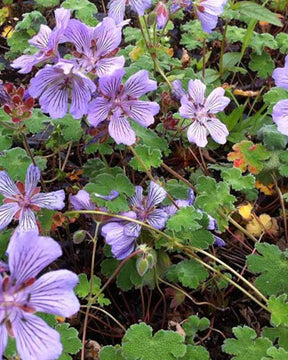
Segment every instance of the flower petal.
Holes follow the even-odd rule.
[[[17,187],[10,177],[6,171],[1,171],[0,174],[0,193],[5,197],[12,198],[12,200],[15,196],[20,194],[18,189]]]
[[[66,270],[58,270],[56,271],[52,271],[43,275],[31,286],[27,290],[29,293],[29,305],[38,311],[52,314],[64,317],[70,317],[79,311],[80,305],[78,300],[74,293],[74,289],[78,282],[78,278],[77,275],[70,271]]]
[[[2,322],[4,319],[5,314],[4,310],[0,310],[0,359],[2,359],[4,352],[8,342],[8,333],[5,324],[2,323]]]
[[[88,78],[84,78],[79,76],[74,76],[73,80],[71,100],[71,103],[69,111],[75,119],[80,119],[82,116],[87,114],[88,110],[88,104],[91,98],[91,94],[96,88],[95,84]]]
[[[59,190],[48,193],[39,193],[35,195],[31,198],[31,204],[34,205],[44,208],[52,210],[61,210],[65,205],[64,201],[65,197],[65,193],[64,190]]]
[[[168,218],[168,213],[161,209],[156,209],[148,215],[147,219],[147,223],[153,227],[160,230],[164,228]]]
[[[284,68],[276,68],[274,71],[272,76],[275,81],[276,85],[276,86],[281,87],[287,90],[288,90],[288,54],[285,59],[285,64]]]
[[[220,144],[225,144],[227,140],[228,139],[226,139],[229,134],[229,132],[226,126],[220,121],[216,118],[214,118],[207,120],[206,126],[210,134],[214,141]]]
[[[181,81],[177,79],[172,82],[172,88],[173,86],[172,93],[179,101],[183,96],[187,95],[187,94],[182,85]]]
[[[101,78],[103,76],[108,75],[112,75],[116,70],[120,69],[124,66],[125,60],[124,56],[120,56],[116,57],[110,57],[104,58],[100,60],[96,63],[95,69],[97,76]]]
[[[288,100],[281,100],[276,103],[276,104],[273,109],[272,118],[273,116],[273,121],[277,124],[277,128],[279,132],[285,135],[288,135]]]
[[[189,95],[193,101],[196,105],[201,104],[201,105],[204,104],[205,97],[206,85],[201,81],[197,79],[195,80],[190,80],[189,82],[188,89]]]
[[[48,43],[52,30],[46,25],[41,24],[40,27],[38,34],[33,37],[28,41],[30,45],[37,47],[39,49],[46,49],[48,44]]]
[[[213,29],[217,26],[218,20],[218,16],[214,14],[206,13],[208,12],[197,11],[197,16],[201,23],[201,25],[204,31],[208,33],[211,33]]]
[[[154,116],[158,113],[160,109],[159,105],[155,102],[136,100],[131,100],[123,102],[122,107],[127,115],[144,127],[148,127],[150,125],[154,123]]]
[[[108,17],[109,17],[113,18],[117,25],[123,21],[125,12],[125,6],[126,0],[110,0],[109,4],[108,5]]]
[[[112,222],[107,224],[102,227],[102,234],[105,238],[106,242],[111,246],[111,250],[114,256],[115,257],[120,260],[128,256],[134,249],[135,237],[125,235],[124,228],[126,226],[115,222]]]
[[[129,199],[130,206],[134,207],[138,207],[139,208],[143,206],[143,190],[142,186],[135,186],[135,194],[131,197]]]
[[[117,144],[131,145],[135,143],[136,139],[136,135],[129,122],[125,116],[119,111],[116,111],[111,117],[109,122],[108,129],[110,136],[114,139]]]
[[[4,229],[12,220],[15,215],[20,209],[19,205],[16,203],[6,203],[8,204],[1,205],[0,208],[0,231]]]
[[[34,277],[56,259],[62,255],[62,251],[61,248],[56,241],[49,237],[45,237],[39,236],[35,231],[19,232],[19,231],[13,234],[13,239],[10,240],[9,246],[7,251],[9,255],[9,268],[13,279],[15,279],[17,284],[20,285],[26,281]]]
[[[92,203],[90,195],[87,191],[83,190],[79,190],[77,194],[75,195],[71,195],[70,197],[70,201],[72,205],[72,207],[76,210],[94,210],[95,207],[94,206]]]
[[[130,5],[133,11],[134,10],[138,15],[143,16],[145,12],[145,10],[151,6],[151,0],[130,0]]]
[[[187,133],[187,135],[189,142],[194,143],[198,146],[201,147],[205,147],[207,144],[208,143],[207,138],[207,130],[205,126],[200,123],[196,120],[189,126]]]
[[[92,126],[97,127],[101,122],[105,121],[108,117],[111,106],[109,102],[106,98],[98,97],[90,103],[88,107],[88,117],[87,117],[89,122]]]
[[[39,168],[36,166],[32,164],[30,164],[27,170],[25,184],[25,195],[29,197],[31,196],[36,187],[40,180],[41,173]]]
[[[136,223],[131,222],[129,223],[124,225],[124,234],[128,236],[131,236],[135,238],[139,237],[141,230],[142,226],[141,225]]]
[[[63,349],[60,338],[60,333],[48,326],[46,322],[37,316],[18,310],[11,322],[16,341],[17,350],[22,360],[54,360],[59,358]]]
[[[104,18],[102,22],[94,29],[92,37],[96,44],[97,49],[95,54],[97,58],[103,57],[107,55],[116,49],[119,45],[121,41],[122,35],[122,31],[121,27],[117,27],[114,19],[108,16],[108,17]]]
[[[179,109],[179,114],[180,112],[181,117],[185,118],[189,118],[191,119],[196,117],[197,115],[197,110],[194,104],[194,102],[189,99],[188,95],[183,95],[181,98],[181,105]]]
[[[148,194],[146,200],[146,209],[148,210],[155,206],[159,204],[166,198],[167,194],[166,190],[155,182],[151,181],[150,184]]]
[[[90,32],[88,27],[84,24],[78,20],[73,19],[71,20],[70,20],[66,29],[64,33],[64,39],[69,42],[73,43],[75,45],[76,49],[80,54],[84,53],[86,55],[92,54],[91,49],[91,32]]]
[[[126,82],[123,89],[123,93],[133,98],[138,98],[147,93],[153,91],[157,89],[157,82],[149,79],[149,72],[146,70],[140,70],[129,78]]]
[[[120,88],[123,76],[125,75],[125,71],[122,69],[120,69],[115,71],[112,75],[107,76],[103,76],[103,77],[99,79],[99,89],[102,94],[110,98],[114,98],[120,91]]]
[[[211,92],[207,99],[205,104],[205,108],[209,114],[210,113],[215,114],[219,112],[224,110],[226,106],[230,103],[230,99],[224,96],[225,92],[224,88],[218,87]]]

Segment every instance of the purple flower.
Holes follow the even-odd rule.
[[[157,16],[156,21],[157,19],[157,25],[158,29],[163,29],[169,19],[169,12],[167,8],[166,4],[161,1],[157,4],[155,9],[156,11]]]
[[[285,89],[288,90],[288,54],[285,59],[285,64],[284,68],[276,68],[273,73],[273,79],[274,79],[277,86]]]
[[[6,171],[0,171],[0,193],[5,197],[4,201],[4,205],[0,206],[0,230],[4,229],[12,220],[13,218],[19,220],[19,231],[28,231],[33,229],[38,230],[36,219],[33,211],[39,210],[42,208],[53,210],[60,210],[65,206],[64,202],[65,196],[64,190],[60,190],[47,193],[39,193],[40,189],[37,185],[40,179],[40,171],[38,167],[31,164],[28,168],[26,176],[25,185],[19,181],[16,185],[10,178]]]
[[[192,8],[192,1],[190,0],[172,0],[171,10],[170,8],[171,13],[173,13],[177,11],[182,8],[183,8],[188,11]]]
[[[149,187],[148,194],[145,198],[143,195],[143,189],[140,185],[135,187],[135,194],[129,200],[131,211],[121,215],[135,219],[148,224],[157,229],[163,229],[169,216],[163,209],[157,209],[156,206],[160,204],[165,198],[167,194],[163,188],[154,182],[151,182]],[[111,246],[113,255],[118,259],[122,259],[128,256],[133,250],[135,245],[135,241],[139,236],[142,228],[140,224],[124,221],[116,221],[116,220],[107,224],[102,227],[102,234],[105,238],[106,242]]]
[[[192,124],[188,127],[187,135],[189,142],[194,143],[200,147],[205,147],[207,144],[207,134],[209,133],[215,142],[222,144],[226,143],[226,138],[229,133],[227,127],[216,118],[215,114],[224,110],[231,100],[224,96],[225,91],[223,88],[219,87],[213,90],[206,99],[205,96],[206,86],[199,80],[190,80],[189,82],[187,95],[182,96],[181,101],[181,106],[179,110],[181,117],[193,120]]]
[[[63,61],[53,66],[49,65],[37,72],[36,76],[31,81],[31,85],[29,88],[29,94],[35,98],[39,97],[39,102],[44,113],[49,113],[51,118],[61,118],[65,116],[68,109],[68,101],[70,97],[71,99],[69,111],[75,119],[80,119],[83,115],[87,113],[88,103],[91,98],[91,93],[95,91],[96,87],[92,80],[91,80],[79,71],[77,71],[72,63]]]
[[[116,25],[115,21],[111,18],[107,17],[99,24],[94,28],[89,27],[77,20],[70,20],[69,24],[65,32],[65,40],[75,44],[76,51],[72,54],[76,57],[73,61],[76,65],[78,67],[87,72],[93,72],[99,77],[112,74],[117,69],[123,68],[126,59],[122,56],[116,58],[115,56],[122,37],[122,24]]]
[[[288,100],[281,100],[274,106],[272,115],[273,119],[277,126],[278,131],[284,135],[288,135]]]
[[[68,24],[70,17],[70,10],[62,8],[55,10],[56,26],[52,31],[48,26],[41,24],[39,33],[31,39],[29,41],[30,45],[36,46],[39,50],[38,52],[32,55],[23,55],[18,58],[12,63],[12,67],[16,68],[20,68],[19,73],[29,73],[32,69],[34,65],[45,62],[49,60],[53,62],[57,62],[60,56],[58,50],[58,45],[65,30]]]
[[[227,2],[227,0],[197,0],[197,1],[193,3],[196,8],[196,12],[197,16],[201,23],[203,30],[208,33],[211,33],[213,29],[217,26],[218,18],[223,12],[225,6]]]
[[[78,190],[80,191],[76,194],[78,195],[71,195],[70,200],[72,205],[75,210],[94,210],[96,209],[96,205],[92,203],[92,201],[90,195],[87,191],[83,190]],[[112,190],[108,196],[104,196],[97,193],[94,193],[95,196],[105,200],[110,201],[118,197],[119,196],[119,192],[115,190]],[[105,208],[101,208],[105,210],[107,209]]]
[[[1,79],[0,81],[0,106],[2,105],[9,104],[11,101],[12,100],[11,97],[3,85],[3,83]]]
[[[123,21],[125,12],[125,7],[126,5],[130,5],[132,10],[138,14],[138,15],[143,16],[145,12],[145,10],[151,6],[151,0],[110,0],[108,7],[109,11],[108,12],[108,16],[114,19],[117,25]]]
[[[189,189],[188,195],[188,199],[179,199],[175,201],[179,208],[187,207],[189,206],[193,206],[195,199],[195,195],[193,190]],[[217,230],[218,226],[217,225],[217,221],[211,216],[202,210],[201,209],[197,209],[198,213],[205,214],[208,218],[209,222],[206,229],[212,231]],[[178,210],[176,206],[173,204],[163,207],[163,209],[167,214],[169,217],[175,215]],[[217,236],[213,234],[214,239],[214,243],[217,247],[223,246],[226,244],[224,240]]]
[[[124,70],[117,70],[110,76],[105,76],[99,79],[98,90],[98,97],[89,104],[88,115],[88,120],[92,126],[96,127],[105,120],[109,120],[108,130],[111,137],[119,144],[132,145],[136,140],[136,135],[127,118],[130,117],[141,125],[147,127],[154,122],[154,117],[159,111],[159,105],[155,102],[137,100],[143,95],[151,91],[156,90],[157,86],[156,81],[150,80],[148,76],[148,71],[142,70],[136,73],[129,78],[123,86],[121,82],[125,72]]]
[[[0,273],[0,358],[2,358],[8,339],[8,335],[16,339],[16,347],[22,360],[57,360],[61,354],[63,349],[60,339],[60,333],[48,326],[46,322],[33,313],[37,312],[44,312],[63,317],[69,317],[78,312],[80,305],[73,291],[78,281],[78,277],[73,273],[67,270],[58,270],[47,273],[36,279],[37,275],[49,264],[63,254],[60,246],[51,238],[38,236],[34,231],[22,233],[18,232],[9,247],[9,265],[10,275]]]

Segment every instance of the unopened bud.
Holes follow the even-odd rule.
[[[158,29],[163,29],[166,24],[169,18],[169,12],[167,7],[165,3],[164,2],[160,2],[156,5],[157,21],[157,25]]]
[[[75,244],[79,244],[83,242],[86,236],[86,232],[83,230],[80,230],[76,231],[73,235],[73,243]]]
[[[144,276],[147,271],[148,271],[149,267],[149,263],[146,257],[140,257],[142,258],[138,258],[136,262],[136,267],[137,271],[140,276]]]

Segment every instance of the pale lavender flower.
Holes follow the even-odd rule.
[[[161,1],[156,5],[155,9],[157,16],[156,18],[157,24],[158,29],[163,29],[169,19],[169,12],[167,7],[165,3]]]
[[[188,11],[191,10],[192,6],[192,1],[190,0],[172,0],[171,9],[170,8],[171,13],[173,13],[177,11],[182,8]]]
[[[195,199],[195,195],[193,190],[189,189],[188,195],[188,199],[179,199],[175,200],[176,205],[177,204],[178,208],[174,204],[168,205],[169,206],[164,206],[163,209],[167,214],[169,217],[175,215],[179,209],[177,209],[180,208],[186,207],[193,206]],[[217,230],[217,227],[218,228],[216,219],[211,216],[202,210],[201,209],[197,209],[198,212],[207,216],[209,222],[206,229],[212,231]],[[213,234],[214,242],[215,245],[219,247],[226,245],[225,241],[219,237]]]
[[[35,98],[39,97],[39,102],[44,113],[49,113],[51,118],[61,118],[65,116],[68,110],[68,102],[70,98],[70,104],[69,113],[76,119],[80,119],[83,115],[87,113],[88,103],[91,98],[91,94],[95,91],[96,87],[92,80],[91,80],[75,68],[71,62],[62,61],[53,66],[48,64],[44,68],[37,72],[36,76],[31,81],[31,85],[29,88],[29,94]]]
[[[19,73],[28,73],[32,70],[33,66],[42,63],[49,61],[53,62],[57,62],[60,57],[58,50],[58,45],[61,39],[68,24],[70,17],[70,10],[62,8],[55,10],[56,26],[52,31],[48,26],[41,24],[39,33],[31,39],[29,40],[29,44],[35,46],[40,50],[38,52],[32,55],[23,55],[18,58],[13,62],[11,66],[15,68],[20,68]]]
[[[105,120],[109,120],[108,130],[111,137],[119,144],[132,145],[136,140],[136,135],[127,118],[131,118],[146,128],[154,122],[154,116],[159,112],[160,106],[155,102],[137,100],[143,95],[149,92],[157,89],[157,85],[156,81],[150,80],[148,76],[148,71],[142,70],[136,73],[129,78],[123,86],[122,79],[125,73],[125,70],[117,70],[110,76],[105,76],[99,79],[98,90],[98,97],[89,104],[88,116],[88,120],[92,126],[96,127]]]
[[[276,123],[278,131],[283,134],[288,136],[288,100],[279,100],[281,101],[277,102],[273,109],[272,118],[273,116],[273,121]]]
[[[211,33],[213,29],[217,26],[218,20],[218,16],[219,16],[223,13],[227,0],[198,0],[193,3],[195,7],[197,16],[201,23],[203,30],[208,33]]]
[[[224,96],[225,91],[223,88],[219,87],[213,90],[207,98],[205,98],[206,85],[199,80],[190,80],[189,82],[187,95],[182,96],[181,101],[181,106],[179,110],[181,117],[193,120],[192,124],[188,127],[187,135],[189,142],[194,143],[200,147],[205,147],[207,144],[207,135],[210,134],[214,141],[220,144],[226,143],[226,138],[229,134],[227,127],[221,121],[216,118],[215,114],[224,110],[231,100]]]
[[[147,196],[143,196],[143,189],[140,185],[135,187],[135,194],[129,200],[131,211],[120,215],[123,215],[135,219],[148,224],[157,229],[162,229],[165,225],[169,215],[162,209],[155,207],[158,205],[164,200],[167,194],[163,188],[154,182],[151,181]],[[139,237],[142,226],[136,223],[125,221],[120,221],[116,220],[107,224],[102,227],[102,233],[107,243],[111,246],[111,250],[114,256],[118,259],[122,259],[128,256],[133,251],[135,244],[135,240]]]
[[[79,190],[77,194],[70,197],[70,201],[72,205],[75,210],[95,210],[96,208],[96,204],[93,204],[90,195],[87,191],[83,190]],[[94,196],[98,197],[104,200],[109,201],[113,200],[119,196],[119,192],[115,190],[112,190],[108,196],[104,196],[94,192]],[[106,210],[108,210],[105,208],[101,208]]]
[[[121,23],[123,21],[125,13],[125,9],[126,5],[130,5],[131,9],[138,14],[138,15],[143,16],[145,12],[145,10],[151,6],[151,0],[110,0],[109,4],[108,5],[108,16],[114,19],[117,24]]]
[[[276,68],[273,73],[273,79],[274,79],[277,86],[285,89],[288,90],[288,54],[285,59],[285,63],[284,68]]]
[[[70,20],[69,24],[65,32],[65,40],[74,44],[76,49],[76,51],[72,53],[74,56],[73,62],[83,71],[95,73],[99,77],[112,74],[117,69],[123,68],[126,59],[122,56],[115,57],[118,50],[118,47],[121,41],[122,35],[122,24],[116,25],[114,19],[107,17],[94,28],[89,27],[77,20]]]
[[[8,341],[8,336],[15,338],[17,350],[22,360],[55,360],[59,358],[63,350],[59,333],[53,329],[43,320],[34,314],[39,311],[63,317],[69,317],[79,311],[80,305],[73,291],[78,282],[77,275],[67,270],[58,270],[47,273],[36,279],[37,275],[48,265],[62,255],[62,251],[60,247],[52,238],[39,236],[33,231],[22,233],[17,232],[9,246],[9,267],[10,275],[0,272],[0,359],[2,357]]]
[[[38,229],[34,212],[44,208],[52,210],[60,210],[65,206],[64,202],[65,196],[64,190],[60,190],[47,193],[40,193],[40,189],[37,185],[40,179],[40,171],[38,167],[31,164],[28,168],[26,176],[25,185],[20,182],[14,183],[9,176],[6,171],[0,171],[0,193],[6,198],[3,200],[4,205],[0,206],[0,230],[4,229],[13,219],[19,220],[19,231],[28,231],[33,229],[36,230]]]

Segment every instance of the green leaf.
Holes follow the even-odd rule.
[[[200,318],[196,315],[192,315],[183,323],[182,327],[186,334],[186,336],[190,338],[189,343],[193,341],[197,333],[205,330],[209,328],[210,324],[210,320],[205,317]]]
[[[6,251],[12,234],[12,229],[5,229],[0,232],[0,259],[4,257]]]
[[[50,7],[54,7],[59,5],[60,1],[61,0],[35,0],[36,4],[40,6],[46,7],[46,8]]]
[[[270,357],[265,357],[260,360],[287,360],[288,358],[288,352],[283,349],[284,348],[278,348],[272,347],[267,350],[267,355]]]
[[[89,295],[91,286],[91,279],[89,282],[86,274],[83,273],[78,275],[79,282],[75,288],[75,294],[81,298],[85,298]],[[101,286],[101,279],[95,275],[94,274],[93,279],[92,295],[95,295],[99,293]],[[104,297],[104,294],[100,294],[97,298],[97,302],[102,306],[108,305],[110,304],[110,300]]]
[[[228,168],[221,171],[221,175],[224,181],[228,183],[234,190],[238,191],[246,189],[253,189],[254,187],[255,182],[255,178],[254,176],[250,174],[246,176],[243,176],[241,170],[233,167],[234,168]]]
[[[137,123],[137,122],[133,121],[132,123],[131,121],[131,125],[136,134],[136,136],[141,138],[141,144],[143,144],[151,148],[152,149],[158,149],[161,151],[168,151],[168,145],[166,140],[162,137],[158,136],[156,132],[155,131],[148,128],[146,128]],[[135,28],[133,28],[133,32],[135,32]]]
[[[39,109],[33,109],[33,112],[31,117],[23,122],[25,124],[28,131],[34,134],[38,133],[45,129],[46,125],[45,122],[49,122],[51,121],[49,117],[45,116],[41,110]]]
[[[122,353],[121,349],[111,346],[106,346],[102,348],[99,353],[100,360],[124,360],[124,359],[121,354]]]
[[[271,313],[271,323],[276,326],[283,325],[288,325],[288,309],[287,294],[283,294],[278,297],[277,297],[273,295],[269,298],[267,306]]]
[[[264,103],[269,106],[269,113],[272,113],[273,108],[276,103],[281,100],[287,99],[288,97],[288,90],[278,87],[274,87],[266,93],[263,97]]]
[[[0,151],[7,150],[11,147],[12,143],[12,135],[10,130],[3,128],[1,129],[0,130]]]
[[[174,360],[184,355],[186,351],[186,345],[184,345],[184,338],[178,333],[171,331],[159,330],[153,337],[152,332],[152,328],[144,323],[133,325],[128,329],[123,339],[122,344],[123,354],[126,360]]]
[[[181,282],[183,286],[190,287],[188,288],[196,289],[202,281],[206,280],[208,276],[207,270],[200,264],[195,260],[186,260],[182,261],[175,265],[172,265],[168,270],[166,274],[168,280],[174,282]]]
[[[88,177],[90,180],[94,179],[101,173],[105,172],[106,167],[103,161],[97,158],[93,158],[95,159],[90,159],[84,164],[83,169],[83,175]]]
[[[279,159],[281,164],[279,168],[279,171],[280,175],[285,176],[283,177],[288,177],[288,152],[286,151],[284,151],[279,154]]]
[[[99,175],[94,178],[93,183],[90,183],[85,186],[86,191],[90,193],[93,201],[97,202],[98,206],[104,206],[108,208],[112,212],[128,211],[130,209],[127,202],[127,196],[132,196],[134,193],[134,187],[130,181],[126,176],[122,174],[118,174],[114,176],[111,174],[104,173]],[[111,201],[107,201],[95,196],[95,193],[101,195],[108,196],[113,189],[119,192],[119,196]]]
[[[61,342],[63,346],[63,352],[59,359],[57,360],[68,360],[72,359],[72,355],[71,357],[70,354],[76,354],[82,347],[82,343],[78,336],[78,332],[75,328],[71,327],[70,328],[68,323],[64,323],[56,326],[55,328],[60,334],[61,338]]]
[[[160,150],[156,148],[154,148],[154,149],[149,146],[145,145],[136,145],[135,150],[147,169],[150,171],[151,167],[158,168],[162,163],[162,155]],[[135,156],[130,162],[131,167],[136,170],[145,172],[145,169]]]
[[[249,270],[255,273],[262,273],[255,281],[256,287],[265,295],[275,295],[284,293],[288,291],[288,284],[287,280],[288,276],[288,261],[287,259],[288,255],[286,252],[282,252],[276,245],[273,245],[266,243],[258,244],[254,245],[260,255],[256,255],[252,254],[247,257],[247,264]]]
[[[17,147],[6,151],[4,151],[2,156],[0,156],[0,167],[4,168],[8,173],[11,178],[16,181],[16,180],[25,181],[26,173],[28,167],[31,163],[31,159],[27,155],[24,149]],[[46,160],[37,156],[34,158],[41,171],[45,168],[46,164]]]
[[[266,338],[257,338],[256,332],[252,329],[246,326],[243,327],[239,326],[233,328],[233,333],[237,339],[226,339],[223,344],[222,348],[224,352],[230,355],[235,355],[232,360],[261,360],[265,356],[268,349],[272,346],[272,342]]]
[[[71,141],[78,142],[81,138],[83,134],[83,130],[81,126],[81,122],[82,121],[76,120],[69,114],[66,115],[66,116],[60,119],[55,119],[51,120],[51,123],[55,126],[60,126],[61,130],[61,133],[63,137],[66,142]]]
[[[242,2],[237,2],[232,8],[239,11],[240,13],[241,14],[258,21],[264,21],[274,25],[282,27],[283,26],[280,20],[275,13],[272,12],[268,9],[253,2],[247,1],[240,1]]]
[[[273,74],[272,73],[274,69],[274,62],[271,57],[269,53],[264,53],[260,55],[256,54],[251,54],[251,60],[249,64],[249,68],[253,71],[257,72],[258,76],[261,78],[265,79],[269,76]]]
[[[169,230],[177,232],[181,232],[182,230],[189,231],[194,231],[199,229],[203,226],[201,226],[198,221],[202,218],[202,214],[196,210],[193,206],[188,206],[190,207],[186,207],[179,209],[176,213],[176,214],[169,218],[166,225],[168,229]]]
[[[230,193],[229,185],[223,182],[216,183],[216,180],[210,177],[205,177],[200,177],[196,186],[198,194],[195,201],[195,206],[203,210],[216,219],[218,226],[220,231],[223,231],[228,224],[227,219],[222,217],[218,212],[221,207],[227,211],[230,211],[234,209],[234,205],[233,204],[237,199],[232,195]]]
[[[288,142],[288,136],[282,134],[277,130],[277,126],[275,124],[273,125],[264,125],[257,133],[259,140],[263,141],[264,146],[269,150],[280,150],[285,149],[286,146]]]
[[[183,232],[183,237],[181,238],[187,238],[189,242],[190,245],[198,248],[205,249],[206,249],[214,243],[214,239],[213,235],[210,231],[202,229],[191,232],[186,232],[188,231]]]
[[[209,353],[204,347],[200,346],[196,346],[188,344],[186,354],[185,353],[184,357],[179,358],[179,360],[209,360],[210,358]]]
[[[66,0],[60,5],[63,7],[75,11],[76,15],[77,18],[82,21],[86,24],[90,26],[94,26],[97,25],[97,20],[95,16],[98,11],[96,5],[91,2],[87,0]]]
[[[263,332],[263,336],[267,337],[268,338],[272,341],[275,342],[277,338],[278,340],[278,344],[284,348],[288,351],[288,327],[282,325],[274,328],[267,327],[264,327]]]
[[[281,32],[276,36],[276,40],[278,44],[279,50],[281,53],[286,54],[288,53],[288,34],[283,32]],[[283,0],[285,1],[287,0]]]

